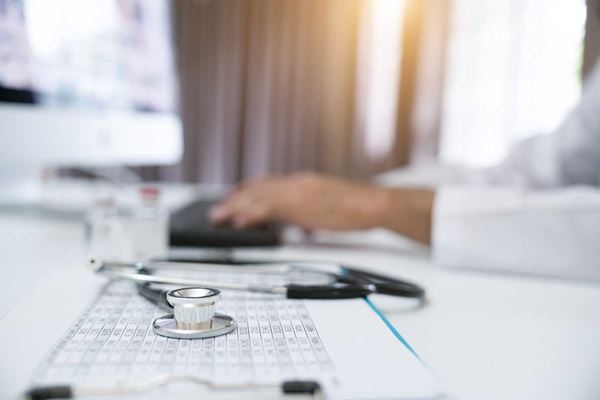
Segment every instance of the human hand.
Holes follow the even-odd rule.
[[[297,225],[305,229],[354,230],[371,228],[377,225],[378,214],[382,206],[382,189],[377,187],[311,173],[301,173],[281,178],[272,178],[245,183],[209,212],[209,219],[216,224],[230,222],[237,228],[244,228],[270,221],[278,221]]]
[[[281,178],[272,178],[245,183],[209,212],[209,219],[216,224],[231,222],[236,228],[245,228],[271,221],[277,221],[294,224],[306,230],[320,229],[335,230],[358,230],[379,227],[386,228],[426,244],[430,243],[432,212],[435,192],[429,189],[409,188],[384,188],[311,173],[303,173]]]

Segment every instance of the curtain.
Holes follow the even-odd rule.
[[[362,0],[229,0],[209,1],[175,0],[174,12],[180,81],[181,114],[184,130],[185,153],[182,162],[176,167],[141,169],[145,178],[212,183],[230,183],[253,177],[310,169],[346,175],[351,166],[350,149],[352,145],[357,23]]]
[[[586,32],[584,40],[584,48],[582,72],[583,77],[586,78],[588,74],[594,67],[600,56],[600,0],[586,0],[587,10],[587,14],[585,30]]]
[[[411,115],[419,101],[418,81],[429,83],[439,81],[439,76],[419,75],[419,64],[431,62],[418,52],[420,37],[428,26],[438,27],[440,23],[426,24],[425,19],[446,0],[174,0],[174,23],[180,81],[181,114],[184,131],[185,153],[182,162],[175,167],[141,168],[142,175],[147,179],[213,183],[233,183],[253,177],[310,170],[350,177],[365,177],[383,170],[407,164],[411,160],[412,133],[424,125]],[[388,78],[396,95],[392,119],[393,137],[388,141],[378,140],[386,146],[376,152],[369,151],[369,143],[382,134],[376,124],[365,124],[364,117],[373,93],[364,86],[371,81],[365,78],[377,71],[393,71],[386,63],[392,62],[394,54],[381,60],[382,68],[374,68],[367,58],[373,53],[368,47],[377,45],[366,31],[375,22],[366,19],[377,7],[387,7],[391,12],[406,9],[397,47],[386,51],[401,54],[406,47],[410,51],[401,59],[398,79]],[[435,39],[438,46],[444,39],[439,33]],[[432,71],[439,71],[442,64],[436,64]],[[445,12],[438,12],[439,17],[445,18]],[[438,90],[432,97],[440,98]]]

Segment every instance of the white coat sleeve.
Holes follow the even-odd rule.
[[[537,191],[507,187],[459,187],[443,187],[437,194],[434,215],[432,245],[434,259],[441,265],[523,273],[600,280],[600,189],[584,186]]]
[[[438,188],[433,217],[432,250],[435,261],[441,265],[600,280],[600,148],[600,65],[597,65],[583,92],[582,99],[556,132],[531,139],[517,146],[502,165],[482,173],[476,184],[442,186]]]

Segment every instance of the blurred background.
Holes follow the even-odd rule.
[[[174,2],[176,38],[181,89],[181,105],[186,147],[180,166],[143,171],[148,178],[211,182],[233,182],[258,175],[287,173],[307,169],[353,177],[365,177],[392,168],[438,160],[481,167],[499,162],[513,142],[526,136],[553,130],[578,99],[582,76],[595,58],[598,38],[594,28],[598,4],[576,0],[237,0],[200,1],[186,0]],[[592,16],[586,29],[587,8]],[[584,47],[586,37],[592,43]]]
[[[479,167],[498,163],[515,141],[531,135],[553,131],[578,99],[583,78],[592,66],[600,49],[598,21],[598,0],[287,0],[229,0],[121,1],[83,2],[63,0],[53,2],[0,0],[0,98],[5,101],[44,99],[45,105],[78,107],[98,112],[107,106],[97,99],[110,94],[110,108],[131,107],[137,111],[173,111],[181,117],[183,152],[170,160],[118,160],[117,165],[130,165],[144,180],[232,184],[251,177],[310,170],[362,179],[390,169],[439,162]],[[70,85],[81,75],[86,77],[79,87],[93,88],[95,102],[76,93]],[[116,7],[120,16],[118,36],[104,32]],[[115,68],[133,79],[103,80],[106,71]],[[143,145],[149,152],[165,143],[148,139]],[[36,58],[52,59],[53,76],[46,63],[41,69]],[[16,135],[5,122],[2,135]],[[61,174],[82,174],[63,167]],[[87,163],[66,161],[62,167]],[[60,81],[57,70],[67,75]],[[64,35],[55,34],[59,26]]]

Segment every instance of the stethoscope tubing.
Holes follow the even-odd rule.
[[[144,263],[130,263],[108,262],[93,258],[89,262],[95,272],[113,279],[124,279],[133,281],[140,284],[163,284],[185,286],[195,286],[214,287],[222,289],[258,293],[283,295],[291,299],[313,299],[328,300],[362,298],[376,293],[400,297],[423,299],[425,292],[421,287],[413,283],[366,271],[332,264],[314,263],[321,267],[326,266],[328,270],[323,271],[306,265],[308,263],[279,264],[251,264],[247,266],[207,263],[167,262],[163,261]],[[329,277],[332,283],[322,284],[308,284],[262,285],[227,282],[206,281],[190,278],[184,278],[154,275],[150,271],[162,269],[176,269],[174,268],[191,270],[201,268],[218,269],[238,272],[272,274],[284,274],[296,272],[311,273]],[[129,272],[123,269],[133,269],[137,272]]]
[[[286,295],[286,286],[270,286],[252,285],[240,283],[207,281],[190,278],[184,278],[161,276],[144,273],[139,272],[141,270],[146,270],[146,266],[141,267],[140,264],[110,263],[102,261],[94,261],[97,259],[92,259],[89,263],[100,263],[100,265],[95,271],[100,274],[108,277],[112,279],[124,279],[143,284],[161,284],[187,286],[193,286],[216,287],[222,289],[260,293]],[[134,272],[117,271],[115,268],[122,268],[124,267],[134,267],[138,268],[138,272]]]

